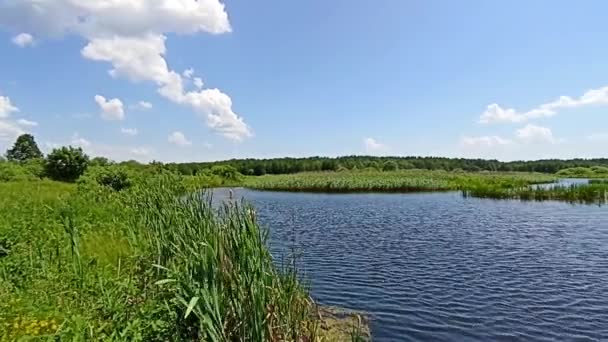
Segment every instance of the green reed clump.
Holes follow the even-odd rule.
[[[608,203],[608,183],[592,183],[588,184],[578,184],[566,186],[556,186],[547,188],[533,187],[505,188],[483,185],[462,191],[465,197],[493,198],[494,199],[515,199],[533,201],[556,200],[574,203],[590,203],[604,204]]]
[[[399,171],[355,171],[302,173],[287,175],[269,175],[257,177],[251,177],[246,180],[245,187],[261,190],[285,191],[320,192],[338,193],[343,192],[413,192],[461,190],[474,187],[481,184],[491,185],[503,188],[513,188],[531,184],[551,182],[555,180],[552,176],[528,173],[495,173],[487,172],[475,173],[421,170],[403,170]]]
[[[210,196],[200,192],[174,196],[180,191],[168,180],[152,190],[144,187],[133,199],[139,215],[137,226],[142,227],[131,232],[135,243],[154,262],[158,279],[155,284],[171,296],[168,303],[173,310],[178,313],[176,327],[180,338],[210,341],[274,341],[312,339],[315,333],[315,325],[311,318],[313,307],[305,290],[299,284],[294,268],[282,273],[276,266],[266,244],[267,232],[257,224],[254,209],[243,203],[222,205],[214,207]]]
[[[266,242],[268,232],[257,224],[254,210],[245,203],[214,205],[209,196],[191,189],[195,184],[169,172],[160,172],[145,178],[133,178],[137,181],[121,191],[97,182],[86,182],[78,185],[47,181],[0,183],[0,264],[0,341],[39,339],[84,341],[319,341],[324,339],[316,313],[317,309],[301,283],[294,262],[278,266],[270,254]]]

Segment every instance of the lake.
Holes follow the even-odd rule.
[[[464,198],[458,193],[378,194],[320,194],[265,192],[236,189],[234,194],[255,204],[260,223],[271,229],[271,250],[277,256],[290,251],[294,245],[302,255],[300,264],[310,283],[313,296],[319,303],[363,311],[370,316],[373,341],[593,341],[608,340],[608,210],[604,207],[553,202],[528,202]],[[225,196],[225,190],[217,190],[216,198]]]

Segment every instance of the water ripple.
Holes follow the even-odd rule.
[[[591,206],[578,206],[555,202],[531,203],[463,198],[455,193],[417,194],[361,194],[339,195],[256,192],[243,190],[241,194],[256,205],[260,221],[271,229],[271,250],[277,255],[294,247],[302,253],[301,264],[311,285],[313,295],[319,302],[364,311],[370,314],[372,333],[376,341],[608,341],[608,209]]]

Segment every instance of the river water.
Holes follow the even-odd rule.
[[[295,248],[301,255],[300,264],[310,284],[313,297],[320,303],[362,311],[369,314],[373,341],[608,341],[608,210],[604,207],[553,202],[528,202],[464,198],[458,193],[378,194],[317,194],[251,191],[237,188],[235,195],[246,199],[255,205],[260,222],[271,230],[271,250],[278,256]],[[225,191],[217,190],[215,197],[225,196]]]

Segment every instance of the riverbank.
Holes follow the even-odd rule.
[[[0,183],[0,341],[39,338],[81,341],[100,340],[141,341],[190,340],[222,341],[233,340],[264,341],[293,340],[320,340],[332,329],[321,329],[331,323],[319,316],[319,309],[310,298],[307,288],[301,285],[293,262],[277,266],[266,245],[267,231],[260,227],[247,205],[227,205],[218,211],[212,209],[209,197],[187,191],[192,184],[179,176],[162,171],[157,174],[149,174],[119,191],[96,183],[95,177],[86,177],[77,185],[44,180],[36,180]],[[355,316],[350,316],[341,324],[350,324]],[[352,333],[367,331],[365,327],[360,330],[353,326]],[[342,334],[338,340],[351,340]]]

